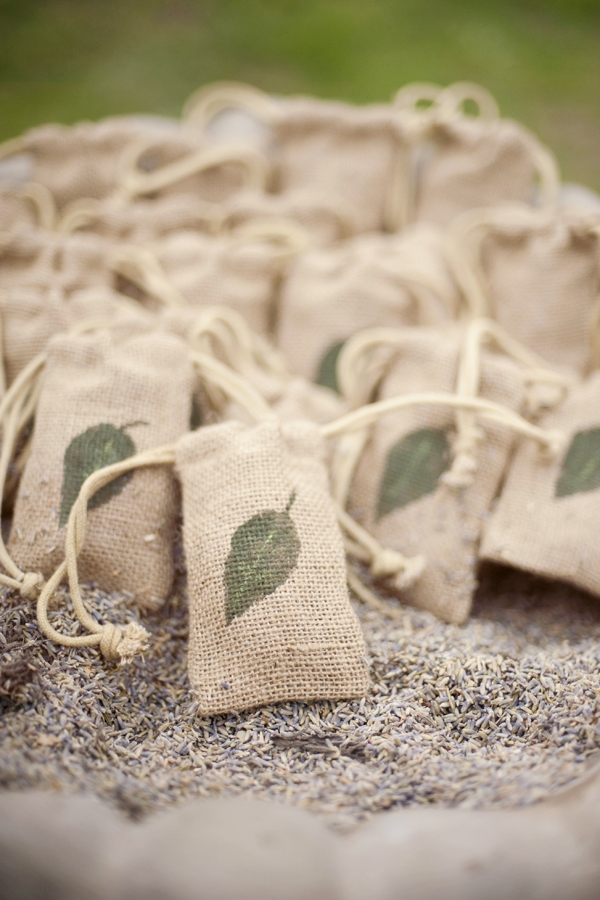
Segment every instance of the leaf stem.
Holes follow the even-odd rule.
[[[295,502],[296,496],[296,492],[297,491],[293,490],[289,498],[288,503],[285,509],[285,513],[289,513],[294,502]]]
[[[149,426],[150,423],[142,420],[131,422],[123,425],[117,430],[124,433],[126,429],[129,429],[138,426]]]

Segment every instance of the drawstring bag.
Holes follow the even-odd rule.
[[[66,331],[78,322],[95,317],[108,320],[124,315],[139,315],[134,302],[106,287],[94,287],[76,291],[68,296],[56,286],[47,291],[30,288],[13,288],[0,295],[0,315],[5,383],[9,385],[33,358],[44,351],[51,336]]]
[[[408,85],[396,94],[395,106],[411,137],[412,146],[411,181],[409,192],[409,220],[428,222],[444,227],[465,210],[510,202],[538,203],[552,208],[557,200],[560,181],[557,163],[551,151],[539,142],[535,136],[518,123],[500,118],[496,103],[492,96],[477,85],[458,83],[443,90],[431,85]],[[466,115],[463,110],[466,103],[476,107],[477,115]]]
[[[566,442],[560,455],[553,459],[538,458],[526,441],[518,446],[499,500],[490,518],[485,524],[481,549],[481,558],[522,569],[543,577],[567,582],[600,596],[600,551],[598,539],[598,528],[600,492],[600,373],[594,373],[588,380],[574,387],[560,406],[545,417],[543,423],[545,428],[559,429],[566,434]]]
[[[345,341],[363,328],[378,326],[430,325],[446,323],[456,314],[457,304],[456,288],[445,263],[441,233],[429,226],[417,226],[399,236],[361,235],[331,248],[314,248],[302,254],[292,267],[283,288],[279,306],[277,341],[293,372],[329,388],[336,389],[336,358]]]
[[[396,199],[398,179],[404,174],[406,150],[402,124],[392,107],[384,105],[355,106],[348,104],[305,97],[275,98],[247,86],[228,83],[220,83],[204,88],[188,100],[184,112],[185,119],[209,136],[213,118],[228,110],[242,110],[264,129],[264,138],[249,143],[268,153],[273,165],[273,191],[285,195],[306,192],[351,214],[358,232],[387,230],[396,231],[400,224]]]
[[[325,424],[334,420],[348,412],[348,405],[340,396],[328,389],[301,378],[294,378],[286,384],[278,398],[273,402],[272,407],[280,421],[306,420],[319,424]]]
[[[49,190],[43,185],[34,182],[30,182],[18,187],[0,185],[0,234],[5,233],[39,228],[50,231],[54,229],[57,215],[54,200]]]
[[[222,204],[235,198],[239,191],[262,191],[266,176],[265,161],[257,154],[244,148],[205,148],[195,133],[185,136],[185,132],[169,140],[135,143],[124,153],[114,191],[103,199],[81,198],[72,202],[62,213],[56,229],[64,233],[80,230],[96,233],[114,240],[127,240],[135,243],[158,239],[172,232],[191,229],[214,233],[220,228],[224,213]]]
[[[340,474],[334,493],[340,503],[346,503],[344,493],[350,493],[350,513],[380,543],[409,557],[422,553],[427,565],[414,585],[400,592],[403,601],[430,611],[448,622],[463,623],[469,614],[476,583],[476,563],[482,520],[496,494],[508,462],[515,429],[533,438],[548,451],[556,452],[559,443],[556,434],[538,428],[516,414],[525,399],[525,379],[520,362],[540,381],[561,386],[560,375],[539,370],[538,361],[518,349],[517,361],[479,349],[483,338],[478,326],[465,335],[462,351],[456,335],[429,329],[398,330],[395,335],[388,334],[387,342],[398,347],[378,391],[379,402],[371,406],[395,411],[379,419],[371,432],[364,433],[340,488]],[[476,408],[453,414],[451,407],[475,401],[491,401],[498,411],[487,418],[483,429]],[[351,356],[360,342],[365,353],[369,349],[369,331],[350,341],[343,353]],[[384,337],[374,329],[373,346],[383,343]],[[342,445],[333,463],[334,469],[345,449]],[[515,346],[507,342],[502,348],[511,352]],[[495,339],[503,341],[499,331]]]
[[[322,443],[317,427],[307,422],[280,423],[269,421],[250,427],[231,421],[201,429],[176,446],[176,466],[183,488],[184,542],[190,601],[189,677],[203,716],[288,700],[307,701],[365,696],[369,684],[361,629],[349,603],[342,541],[329,495]]]
[[[281,354],[262,336],[252,332],[238,313],[224,307],[214,307],[192,314],[193,322],[188,318],[185,329],[180,330],[193,348],[222,361],[262,396],[272,408],[281,422],[303,418],[321,425],[347,413],[348,406],[342,398],[326,389],[300,378],[292,377]],[[253,419],[239,403],[228,400],[220,391],[217,395],[211,386],[205,384],[204,389],[212,401],[212,406],[223,419],[236,419],[252,423]],[[164,311],[162,317],[168,327],[173,322],[185,322],[190,312]]]
[[[237,145],[211,147],[196,128],[184,128],[160,139],[141,140],[129,147],[121,159],[118,185],[112,199],[128,202],[144,197],[159,197],[180,194],[194,197],[213,204],[221,204],[243,189],[264,190],[268,175],[268,162],[262,154],[251,148]]]
[[[171,335],[154,333],[117,340],[115,332],[101,331],[93,335],[58,335],[50,341],[40,383],[31,450],[18,492],[9,543],[9,556],[18,568],[13,577],[18,578],[18,570],[49,575],[64,557],[65,525],[83,482],[94,469],[175,440],[188,430],[190,416],[193,371],[183,343]],[[176,486],[170,473],[154,470],[124,477],[96,496],[90,516],[86,546],[80,560],[82,577],[104,590],[127,590],[141,606],[154,607],[170,593],[173,576],[172,547],[178,506]]]
[[[60,235],[36,229],[0,234],[0,290],[15,287],[22,288],[26,287],[46,290],[53,286],[68,292],[95,285],[111,286],[113,278],[108,262],[110,244],[97,235],[87,234]]]
[[[23,160],[26,181],[40,182],[50,190],[60,211],[77,198],[103,198],[114,191],[122,154],[133,142],[146,141],[179,129],[179,125],[166,119],[138,116],[109,117],[96,123],[82,122],[73,126],[47,125],[33,129],[0,145],[0,159]]]
[[[489,210],[474,211],[453,222],[448,241],[449,257],[472,314],[492,316],[514,337],[553,364],[568,367],[581,375],[600,365],[600,216],[572,211],[552,213],[535,211],[519,205]]]
[[[170,446],[163,446],[120,461],[88,475],[70,511],[66,532],[66,557],[46,584],[38,584],[37,620],[44,635],[66,646],[98,646],[105,657],[126,662],[145,649],[150,635],[135,622],[123,629],[108,623],[101,624],[85,609],[79,588],[78,557],[83,560],[98,494],[126,475],[174,465],[182,485],[185,557],[187,562],[190,617],[189,676],[203,716],[289,700],[306,701],[364,696],[368,687],[368,666],[359,623],[349,604],[342,542],[328,488],[328,477],[323,461],[323,440],[316,425],[304,422],[279,424],[260,397],[238,377],[212,358],[196,354],[199,371],[236,397],[260,422],[249,427],[235,421],[206,427]],[[66,575],[76,615],[88,634],[61,634],[54,629],[48,611],[51,598]],[[20,587],[21,591],[32,589],[29,583]]]
[[[325,246],[350,236],[356,231],[351,209],[344,210],[340,201],[333,205],[329,204],[319,196],[305,191],[290,191],[283,195],[248,190],[239,192],[222,205],[223,212],[220,224],[221,230],[234,229],[258,219],[271,219],[297,222],[308,234],[312,245]]]
[[[193,232],[177,232],[154,244],[142,247],[122,246],[115,249],[112,259],[113,269],[136,284],[155,303],[176,307],[193,306],[197,308],[222,304],[240,313],[253,331],[263,335],[270,331],[280,278],[291,258],[305,246],[305,235],[296,224],[266,221],[250,223],[232,234],[214,237]]]
[[[59,226],[62,233],[80,232],[97,234],[112,241],[121,241],[139,244],[160,239],[175,231],[190,230],[211,233],[217,231],[220,213],[213,205],[191,195],[176,194],[155,198],[143,198],[127,203],[117,203],[110,199],[102,201],[85,200],[72,204],[63,216]]]

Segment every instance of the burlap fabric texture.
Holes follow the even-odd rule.
[[[416,406],[385,415],[375,426],[357,467],[348,507],[358,521],[385,546],[399,551],[410,558],[423,553],[427,561],[424,571],[414,586],[402,593],[402,600],[430,611],[448,622],[461,623],[468,617],[476,584],[476,565],[482,521],[496,495],[507,465],[514,435],[507,427],[481,422],[485,435],[478,448],[477,469],[472,484],[459,488],[450,487],[440,479],[450,466],[455,414],[451,409],[432,406]],[[433,329],[411,329],[380,387],[378,400],[409,393],[433,391],[451,393],[455,390],[460,346],[458,334],[445,334]],[[524,395],[523,376],[516,363],[485,351],[482,356],[479,396],[515,410],[520,408]]]
[[[271,327],[281,274],[287,262],[286,253],[277,243],[267,239],[226,235],[215,237],[190,231],[180,231],[172,234],[144,248],[118,248],[114,256],[114,268],[146,292],[149,300],[159,297],[159,302],[174,306],[190,305],[197,308],[223,304],[241,314],[252,330],[260,334],[268,333]]]
[[[445,262],[442,235],[437,229],[424,225],[411,228],[401,235],[360,235],[337,246],[312,249],[302,254],[293,265],[282,289],[278,310],[277,342],[293,372],[332,388],[337,388],[335,363],[342,345],[352,335],[365,328],[378,326],[435,325],[450,321],[456,313],[458,300],[457,289]]]
[[[112,286],[113,276],[108,264],[109,243],[97,235],[89,234],[60,235],[37,229],[30,229],[6,233],[0,237],[0,289],[31,287],[44,290],[54,286],[68,292],[94,285]]]
[[[18,492],[9,544],[9,553],[22,570],[50,575],[64,557],[65,523],[84,478],[100,467],[154,447],[173,442],[188,430],[193,372],[181,340],[167,334],[150,334],[118,341],[114,333],[100,332],[86,336],[60,335],[51,339],[35,421],[31,452]],[[178,505],[177,489],[172,474],[162,469],[139,471],[118,480],[94,498],[94,507],[90,512],[85,547],[79,560],[82,580],[95,582],[101,589],[128,591],[140,605],[154,606],[169,594],[173,576],[172,550]]]
[[[133,243],[142,243],[162,238],[175,231],[190,230],[211,233],[217,229],[220,218],[220,209],[192,194],[169,194],[165,196],[148,198],[144,197],[125,203],[116,203],[112,199],[82,202],[72,206],[63,218],[61,226],[66,233],[76,231],[96,234],[114,241],[125,241]]]
[[[304,422],[279,423],[270,421],[251,427],[234,422],[205,427],[180,441],[176,449],[176,466],[183,490],[184,540],[190,602],[189,677],[202,714],[210,715],[293,699],[300,701],[364,696],[369,684],[362,634],[348,597],[343,546],[329,494],[322,443],[317,426]]]
[[[275,143],[278,149],[276,164],[277,189],[283,193],[298,190],[307,190],[351,210],[356,223],[357,231],[397,230],[399,225],[393,203],[393,190],[405,161],[407,152],[403,134],[392,109],[384,105],[358,107],[343,103],[299,97],[286,99],[272,125]]]
[[[56,210],[54,200],[49,190],[42,185],[35,183],[26,184],[19,187],[4,185],[0,181],[0,241],[3,233],[39,228],[51,230],[55,226],[56,220]]]
[[[247,190],[238,193],[222,205],[221,228],[235,228],[257,219],[272,218],[296,221],[309,235],[312,243],[321,246],[328,245],[351,235],[357,230],[351,207],[345,208],[341,200],[336,199],[335,204],[328,204],[320,195],[304,190],[295,191],[291,190],[285,194],[273,194]]]
[[[436,122],[428,131],[422,144],[415,177],[415,220],[428,222],[441,226],[447,225],[458,215],[469,209],[490,206],[505,202],[520,201],[530,204],[534,203],[540,166],[539,155],[544,157],[543,165],[552,171],[554,164],[550,152],[540,145],[536,138],[520,125],[509,120],[488,121],[461,116],[446,122]],[[551,193],[554,178],[550,177],[551,184],[547,190]]]
[[[139,318],[134,302],[106,287],[91,287],[68,294],[55,286],[47,290],[31,288],[13,288],[0,294],[0,315],[2,339],[2,354],[6,384],[10,385],[19,373],[36,355],[44,350],[53,335],[66,331],[76,324],[88,319],[109,321],[122,316],[135,316]]]
[[[49,188],[60,210],[79,198],[102,198],[112,193],[117,184],[123,152],[133,143],[157,137],[179,126],[158,118],[130,116],[108,118],[96,123],[82,122],[74,126],[48,125],[32,129],[20,137],[0,145],[0,158],[23,163],[23,180],[39,182]]]
[[[270,190],[277,194],[294,195],[298,192],[309,193],[351,217],[358,232],[387,230],[396,231],[400,225],[396,190],[409,162],[409,148],[403,125],[393,107],[384,104],[361,106],[306,97],[272,97],[246,85],[216,83],[205,88],[189,99],[184,111],[186,118],[210,138],[214,116],[228,110],[243,110],[263,129],[258,136],[255,128],[246,129],[249,143],[260,148],[270,159],[272,167]]]
[[[551,213],[531,210],[521,206],[507,206],[468,214],[455,222],[449,234],[448,247],[458,280],[474,314],[492,316],[512,335],[552,364],[569,367],[579,374],[585,374],[600,363],[598,334],[600,318],[600,217],[574,211]]]
[[[513,459],[497,506],[485,526],[480,554],[481,558],[509,565],[549,578],[568,582],[600,596],[600,545],[598,539],[598,524],[600,517],[600,373],[595,373],[588,380],[573,388],[561,405],[544,419],[544,426],[559,428],[568,434],[564,452],[554,460],[541,458],[526,441],[519,445]]]

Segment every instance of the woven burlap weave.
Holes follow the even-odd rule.
[[[253,331],[265,335],[270,329],[281,265],[280,252],[276,245],[262,239],[237,240],[228,236],[214,237],[189,231],[174,233],[153,245],[153,250],[169,280],[185,301],[196,307],[224,304],[240,313]]]
[[[544,460],[525,440],[519,445],[512,461],[504,487],[496,508],[485,526],[480,553],[482,558],[513,566],[548,578],[569,582],[600,596],[600,543],[598,539],[600,520],[600,373],[595,373],[585,382],[573,388],[561,406],[545,417],[543,425],[564,430],[567,436],[565,450],[554,460]]]
[[[210,232],[215,231],[221,217],[220,209],[193,194],[177,194],[133,200],[125,204],[116,204],[111,198],[103,201],[80,203],[72,207],[63,219],[62,226],[65,230],[99,234],[114,241],[126,241],[130,243],[142,243],[162,238],[174,231],[187,230]]]
[[[386,415],[377,423],[357,468],[350,503],[351,512],[384,546],[391,547],[410,557],[422,554],[428,559],[424,572],[413,587],[402,593],[402,600],[428,610],[448,622],[463,623],[469,614],[476,583],[476,562],[482,522],[499,487],[513,442],[513,434],[504,427],[486,423],[481,425],[485,435],[478,449],[478,467],[472,484],[458,489],[446,485],[438,479],[450,463],[454,416],[451,410],[433,406],[402,410]],[[459,354],[459,337],[427,329],[413,329],[384,380],[379,395],[381,400],[407,393],[433,391],[453,393],[456,383]],[[513,362],[486,352],[482,358],[479,396],[518,411],[523,399],[524,391],[522,374]],[[409,463],[400,452],[403,440],[419,464],[410,475]],[[429,442],[431,451],[421,459],[419,453]]]
[[[113,277],[108,265],[109,243],[98,235],[86,234],[58,235],[36,229],[13,232],[0,242],[0,288],[29,287],[45,290],[53,286],[67,292],[94,285],[111,285]]]
[[[293,699],[300,701],[363,696],[369,686],[363,639],[348,597],[343,546],[329,494],[322,442],[317,427],[304,421],[280,425],[269,421],[252,428],[234,422],[205,427],[178,443],[176,465],[183,491],[184,541],[190,605],[189,676],[202,714],[210,715]]]
[[[344,238],[355,232],[356,227],[351,207],[344,203],[341,198],[336,199],[335,205],[327,203],[320,195],[301,190],[297,191],[290,190],[284,194],[273,194],[250,191],[240,192],[222,205],[222,221],[225,226],[234,228],[256,219],[271,217],[298,222],[309,234],[312,242],[317,245],[327,245]]]
[[[301,378],[293,378],[285,387],[278,399],[272,404],[275,412],[281,421],[288,421],[303,419],[320,424],[325,424],[345,414],[348,410],[348,404],[339,396],[330,390]]]
[[[531,211],[519,206],[510,206],[488,211],[482,216],[480,226],[476,225],[460,239],[462,223],[458,220],[453,230],[462,244],[462,251],[471,258],[474,273],[480,284],[480,293],[490,309],[482,311],[493,316],[509,333],[553,364],[570,367],[582,375],[599,362],[594,357],[594,337],[597,330],[600,298],[600,217],[573,211],[564,211],[554,214]]]
[[[68,204],[80,198],[102,198],[112,193],[118,182],[120,163],[124,152],[132,143],[158,136],[176,125],[170,126],[168,120],[153,119],[149,117],[110,117],[97,123],[83,122],[73,126],[45,125],[28,131],[14,142],[14,154],[25,154],[28,165],[28,180],[43,183],[52,193],[60,211]]]
[[[421,149],[421,160],[416,177],[415,193],[416,199],[415,219],[444,226],[462,212],[474,208],[493,206],[499,203],[517,201],[532,203],[535,195],[537,167],[536,160],[537,140],[519,124],[508,120],[488,121],[461,116],[434,126],[428,136],[430,142]]]
[[[42,185],[27,185],[17,188],[4,185],[0,183],[0,234],[38,228],[51,228],[55,220],[54,200]]]
[[[425,225],[411,228],[400,236],[361,235],[331,248],[316,248],[304,253],[294,264],[282,289],[278,317],[278,343],[293,372],[331,387],[334,365],[328,365],[328,360],[348,337],[365,328],[379,326],[432,325],[449,321],[457,309],[457,290],[445,263],[441,232]]]
[[[83,477],[98,467],[141,451],[173,442],[188,430],[193,373],[182,342],[173,336],[156,333],[118,340],[118,335],[106,331],[87,336],[59,335],[51,340],[35,422],[31,452],[18,493],[8,551],[23,571],[40,572],[48,577],[64,558],[65,521]],[[85,547],[79,560],[82,580],[95,582],[102,590],[128,590],[141,605],[152,606],[168,596],[173,576],[172,548],[178,503],[174,476],[162,469],[139,471],[104,496],[102,504],[90,511]]]
[[[390,220],[390,200],[398,169],[407,151],[402,138],[402,130],[393,109],[384,105],[359,106],[300,97],[286,99],[272,125],[276,149],[277,188],[284,193],[300,190],[309,191],[331,204],[351,211],[358,231],[379,231],[387,227],[394,231],[399,223]]]
[[[75,324],[89,319],[109,321],[118,317],[135,315],[135,309],[130,300],[106,287],[99,286],[78,290],[69,295],[55,286],[47,290],[29,288],[13,288],[0,295],[0,317],[2,325],[2,352],[5,372],[6,384],[10,385],[22,369],[39,353],[46,349],[48,342],[53,335],[66,331]]]

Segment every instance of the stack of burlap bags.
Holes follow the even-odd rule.
[[[44,125],[0,147],[0,308],[2,359],[0,484],[10,537],[0,544],[1,583],[35,602],[41,632],[65,646],[98,646],[107,659],[128,661],[149,642],[143,626],[99,623],[82,600],[80,581],[124,594],[142,610],[160,608],[173,589],[176,534],[181,517],[190,609],[189,678],[202,712],[212,714],[273,702],[360,697],[369,689],[366,650],[347,590],[393,617],[397,598],[458,624],[468,618],[481,560],[493,560],[573,583],[600,595],[600,556],[593,538],[600,494],[600,302],[600,213],[561,204],[559,174],[552,154],[520,125],[500,118],[493,98],[474,85],[409,85],[391,103],[362,107],[308,98],[274,98],[241,84],[221,83],[201,90],[187,102],[182,122],[129,116],[69,127]],[[65,579],[81,630],[65,636],[54,629],[52,608],[57,588]]]

